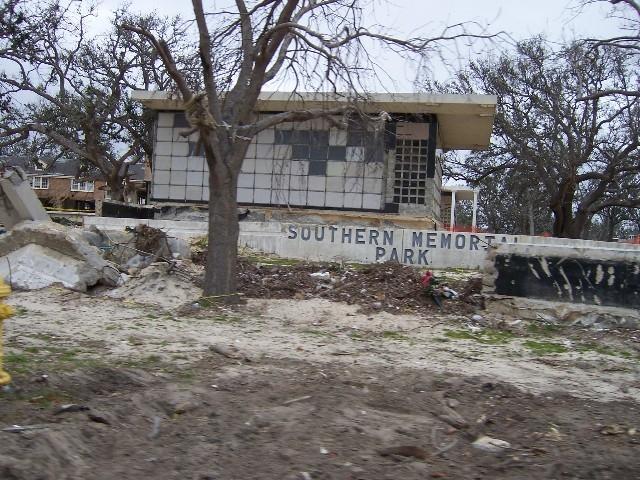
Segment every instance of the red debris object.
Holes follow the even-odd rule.
[[[421,282],[424,287],[429,287],[432,281],[433,277],[433,273],[430,270],[425,272],[421,278]]]

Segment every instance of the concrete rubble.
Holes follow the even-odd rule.
[[[0,181],[0,222],[7,228],[11,228],[22,221],[27,220],[50,222],[50,218],[32,189],[24,171],[18,167],[14,167],[5,173]]]
[[[18,167],[6,172],[0,182],[0,222],[11,231],[0,236],[0,274],[13,288],[24,289],[38,289],[54,284],[61,284],[67,288],[82,291],[98,283],[110,286],[116,286],[122,281],[119,271],[102,258],[100,251],[88,243],[82,231],[78,231],[53,223],[37,197],[31,188],[26,174]]]
[[[104,259],[98,249],[87,242],[82,231],[72,229],[50,222],[41,222],[25,221],[15,226],[8,232],[0,236],[0,275],[12,284],[12,288],[25,289],[38,289],[58,283],[69,289],[83,291],[97,284],[116,286],[122,282],[119,270]]]

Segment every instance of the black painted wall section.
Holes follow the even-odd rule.
[[[429,126],[429,137],[428,150],[427,173],[427,178],[434,178],[436,169],[436,154],[437,142],[438,126],[436,118],[433,119]]]
[[[119,202],[112,202],[105,200],[102,206],[102,216],[107,217],[126,218],[149,219],[154,219],[154,209],[148,206],[141,206],[133,204],[126,204]]]
[[[633,308],[640,308],[640,262],[606,261],[560,257],[531,257],[514,254],[506,255],[498,254],[495,259],[495,267],[497,271],[497,277],[495,281],[495,293],[503,295],[564,302]]]

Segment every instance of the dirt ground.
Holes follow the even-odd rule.
[[[397,275],[380,270],[346,275],[360,275],[358,282],[346,282],[344,268],[331,271],[329,276],[311,276],[312,268],[261,265],[244,268],[247,303],[235,308],[205,308],[196,286],[156,266],[117,290],[82,294],[57,288],[11,294],[10,300],[18,314],[5,322],[5,366],[15,379],[11,389],[0,394],[0,479],[428,479],[640,479],[640,377],[640,335],[636,332],[594,331],[486,314],[467,274],[453,271],[442,275],[455,290],[469,288],[469,294],[438,309],[429,298],[415,300],[420,291],[392,285]],[[496,439],[489,451],[472,443],[484,435]]]

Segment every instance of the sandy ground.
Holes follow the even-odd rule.
[[[640,401],[639,366],[637,360],[590,352],[573,351],[552,355],[553,362],[522,346],[530,337],[517,338],[502,345],[483,344],[470,339],[449,339],[446,332],[469,330],[469,318],[461,316],[433,314],[429,317],[394,315],[382,312],[374,315],[359,314],[355,306],[318,299],[304,300],[251,300],[238,311],[205,313],[200,315],[177,313],[175,307],[198,299],[198,290],[187,285],[179,290],[180,280],[170,277],[158,292],[152,282],[147,288],[146,294],[120,299],[90,296],[58,289],[17,293],[10,300],[23,313],[6,324],[9,348],[24,349],[54,345],[58,349],[73,349],[80,356],[105,355],[119,359],[140,360],[152,355],[182,365],[204,358],[212,345],[232,346],[251,359],[290,359],[319,363],[323,362],[422,369],[438,373],[447,372],[469,376],[486,375],[531,392],[563,391],[578,397],[608,401],[625,399]],[[572,342],[563,337],[553,340],[564,345]],[[117,296],[122,292],[114,291],[109,296]],[[125,289],[128,294],[137,289]]]
[[[44,427],[22,433],[0,432],[0,478],[292,478],[640,478],[638,403],[640,399],[638,338],[632,333],[615,334],[546,330],[506,317],[483,318],[475,323],[465,316],[438,313],[418,315],[361,314],[356,306],[322,300],[250,300],[236,310],[208,310],[192,306],[199,296],[197,288],[175,277],[157,275],[143,283],[134,282],[104,296],[87,295],[56,288],[12,294],[10,301],[19,313],[6,322],[7,370],[14,372],[16,390],[0,395],[0,429],[14,424]],[[473,447],[471,442],[484,434],[510,442],[510,447],[492,453]],[[105,422],[88,420],[85,411],[53,415],[63,402],[87,405]],[[389,451],[384,448],[412,446],[414,452]],[[593,341],[607,348],[592,348]]]

